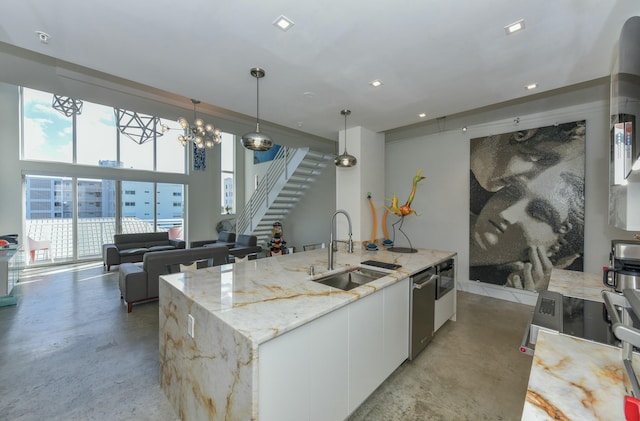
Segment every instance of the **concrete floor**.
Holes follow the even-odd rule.
[[[125,419],[148,420],[174,420],[178,417],[158,386],[158,302],[136,305],[129,315],[119,298],[117,269],[105,274],[101,264],[79,265],[73,270],[58,268],[49,273],[31,275],[16,287],[18,306],[0,307],[0,420],[106,420]],[[517,350],[532,308],[526,306],[458,291],[458,322],[446,322],[426,350],[411,362],[405,362],[348,420],[518,420],[524,401],[531,359]]]

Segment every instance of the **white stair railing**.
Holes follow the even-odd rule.
[[[236,220],[236,234],[248,234],[253,232],[257,227],[261,218],[291,177],[297,167],[304,159],[309,149],[307,148],[295,148],[281,147],[266,172],[252,196]]]

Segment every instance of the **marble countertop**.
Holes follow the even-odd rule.
[[[334,256],[334,271],[327,271],[328,249],[319,249],[301,253],[297,253],[196,270],[188,269],[181,273],[162,276],[160,281],[167,283],[208,312],[213,314],[255,344],[259,344],[273,338],[420,271],[455,256],[456,252],[421,249],[416,253],[397,253],[383,250],[375,251],[360,250],[350,254],[343,251],[336,252]],[[375,260],[402,265],[394,271],[373,267],[371,269],[389,273],[388,275],[348,291],[344,291],[311,281],[329,274],[341,272],[366,260]],[[310,265],[314,266],[315,275],[311,277],[308,273]]]
[[[554,268],[551,273],[551,277],[548,290],[558,292],[565,296],[581,298],[594,301],[603,302],[601,291],[606,290],[612,291],[603,284],[603,278],[602,274],[597,275],[581,272],[558,269]]]
[[[582,421],[586,420],[615,421],[624,420],[624,397],[631,389],[623,364],[620,349],[552,332],[541,330],[538,337],[521,421],[544,420],[563,420]],[[640,368],[635,357],[632,365],[637,372]]]
[[[624,368],[621,349],[614,347],[541,329],[538,334],[521,421],[546,420],[569,420],[573,421],[592,420],[624,420],[624,395],[630,393],[631,387]],[[548,290],[559,292],[563,295],[602,302],[601,290],[610,290],[604,286],[600,275],[553,269]],[[640,368],[637,356],[634,355],[633,366],[637,373]]]

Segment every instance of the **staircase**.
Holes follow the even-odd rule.
[[[296,205],[319,175],[335,155],[312,151],[307,148],[293,148],[281,147],[252,196],[236,220],[236,234],[250,234],[258,236],[258,245],[267,246],[272,236],[274,222],[283,220]]]

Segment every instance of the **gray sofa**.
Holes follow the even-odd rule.
[[[148,252],[171,250],[180,249],[185,249],[186,243],[182,240],[169,238],[168,232],[149,233],[115,234],[113,244],[103,244],[103,264],[108,272],[111,266],[126,263],[139,262],[143,261],[143,256]]]
[[[189,244],[191,248],[207,246],[207,245],[214,244],[220,245],[221,244],[231,248],[235,246],[236,238],[236,234],[232,232],[226,231],[222,231],[218,234],[218,238],[215,240],[209,240],[193,241]]]
[[[159,288],[159,276],[167,274],[180,272],[180,265],[190,265],[195,262],[198,268],[221,265],[226,263],[229,251],[227,247],[223,245],[218,246],[150,252],[144,254],[142,263],[124,263],[120,266],[119,277],[119,285],[122,299],[127,303],[127,310],[131,313],[133,304],[158,298]]]

